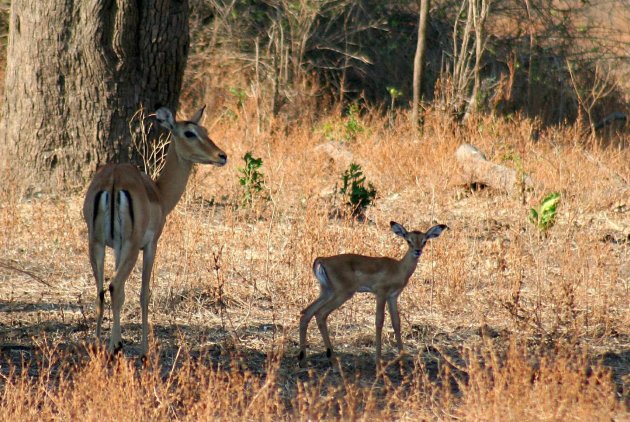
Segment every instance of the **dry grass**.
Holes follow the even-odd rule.
[[[403,115],[392,120],[368,114],[361,120],[366,130],[343,146],[361,166],[380,194],[365,224],[330,218],[331,191],[347,163],[315,148],[326,141],[320,127],[295,127],[257,135],[253,124],[218,119],[210,130],[215,140],[231,157],[226,168],[199,167],[185,196],[171,216],[161,240],[152,289],[151,318],[154,353],[144,366],[137,360],[140,332],[139,267],[128,281],[123,319],[124,355],[111,362],[100,352],[85,347],[93,342],[95,290],[87,257],[86,229],[80,215],[81,192],[58,197],[19,198],[19,187],[4,186],[0,208],[0,395],[0,419],[137,419],[238,420],[318,419],[619,420],[629,418],[630,346],[630,189],[630,152],[580,146],[573,128],[548,130],[537,143],[530,140],[532,125],[526,121],[501,121],[489,118],[456,128],[437,112],[431,112],[422,135],[414,136]],[[368,295],[358,295],[331,316],[330,325],[340,365],[330,369],[315,323],[309,328],[309,370],[297,368],[297,324],[300,312],[319,292],[310,268],[315,256],[345,252],[395,256],[404,253],[404,245],[388,229],[391,218],[413,228],[425,229],[436,220],[452,229],[429,245],[411,282],[400,298],[406,354],[396,357],[392,329],[384,330],[385,371],[374,373],[374,299]],[[517,153],[536,187],[523,198],[486,190],[472,192],[463,186],[453,154],[461,141],[474,143],[496,162]],[[261,199],[251,208],[239,206],[242,194],[237,171],[247,150],[263,158],[268,200]],[[558,223],[542,238],[527,220],[528,209],[550,191],[562,192]]]

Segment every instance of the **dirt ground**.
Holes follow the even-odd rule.
[[[231,368],[265,377],[273,367],[285,401],[299,394],[301,382],[320,382],[323,392],[345,382],[365,387],[381,386],[385,399],[389,387],[405,387],[421,379],[440,389],[446,367],[452,376],[452,392],[461,397],[476,357],[489,350],[508,360],[510,347],[523,347],[536,368],[543,358],[575,350],[585,355],[587,364],[610,372],[618,402],[630,406],[630,190],[622,181],[630,176],[627,152],[589,151],[572,145],[544,146],[517,137],[511,148],[519,152],[536,186],[522,197],[486,189],[472,190],[462,182],[452,154],[458,144],[457,137],[419,143],[410,136],[376,130],[355,144],[344,145],[380,192],[364,223],[331,216],[339,201],[331,192],[347,163],[315,148],[321,141],[316,134],[295,133],[291,139],[224,142],[232,160],[225,168],[198,168],[180,205],[172,213],[160,242],[153,281],[150,307],[151,347],[164,375],[173,371],[186,358],[211,368]],[[36,378],[48,353],[78,362],[89,361],[94,340],[96,291],[87,256],[87,230],[81,216],[82,190],[49,194],[9,195],[0,208],[0,372],[5,379],[24,370]],[[352,251],[366,255],[402,257],[407,247],[388,228],[393,219],[412,229],[425,230],[434,223],[446,223],[451,229],[429,243],[416,271],[400,299],[405,354],[398,356],[388,316],[384,331],[385,378],[377,375],[374,363],[374,298],[369,294],[358,294],[330,317],[329,324],[339,365],[330,365],[314,320],[308,330],[307,369],[297,367],[299,311],[318,296],[318,285],[310,270],[314,257]],[[140,367],[140,264],[127,282],[122,320],[124,355]],[[250,206],[242,204],[238,178],[242,155],[251,149],[264,160],[265,193]],[[556,224],[543,236],[527,220],[528,210],[552,189],[563,193]],[[493,160],[500,161],[506,145],[482,134],[475,141]],[[108,339],[111,320],[108,297],[102,342]],[[217,140],[242,139],[243,134],[226,129]],[[108,255],[106,277],[112,277],[112,258]]]

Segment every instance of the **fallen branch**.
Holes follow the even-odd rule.
[[[469,144],[462,144],[455,153],[456,158],[462,168],[466,181],[470,184],[481,184],[506,192],[518,192],[525,188],[531,188],[533,183],[530,177],[502,165],[494,163],[486,159],[485,155],[475,147]]]
[[[49,287],[52,288],[52,286],[40,277],[31,272],[14,266],[8,263],[0,261],[0,267],[17,272],[23,274],[27,275],[36,281]]]

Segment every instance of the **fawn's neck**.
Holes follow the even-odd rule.
[[[407,279],[411,277],[415,270],[417,266],[420,256],[415,256],[414,251],[411,247],[408,250],[401,260],[399,261],[401,265],[405,270],[406,276]]]

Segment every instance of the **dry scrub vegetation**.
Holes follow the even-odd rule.
[[[123,316],[124,353],[113,361],[93,347],[95,290],[87,256],[86,228],[80,216],[82,190],[43,196],[25,195],[20,186],[3,186],[0,207],[0,398],[0,419],[249,420],[390,419],[413,420],[622,420],[628,418],[630,371],[630,189],[630,155],[629,150],[582,145],[576,128],[550,129],[531,141],[532,122],[485,118],[458,126],[437,112],[428,111],[423,134],[414,135],[405,116],[382,118],[367,111],[360,119],[364,129],[353,140],[337,144],[333,156],[316,147],[326,142],[321,124],[292,126],[259,134],[251,120],[229,118],[217,112],[206,120],[212,136],[231,158],[225,168],[198,167],[185,196],[168,221],[158,251],[151,298],[152,353],[144,366],[138,358],[140,330],[139,266],[129,279]],[[400,299],[405,354],[398,358],[388,316],[384,333],[385,370],[374,373],[374,298],[360,293],[328,319],[340,364],[330,367],[315,323],[310,326],[308,370],[297,368],[297,325],[300,312],[319,292],[310,267],[315,256],[347,252],[401,257],[406,246],[389,231],[392,218],[410,228],[425,229],[436,221],[452,228],[426,248],[418,269]],[[534,179],[534,189],[523,196],[503,194],[489,189],[471,191],[462,181],[452,152],[464,141],[477,145],[493,160],[515,168],[513,156],[520,157],[520,167]],[[363,224],[330,216],[335,199],[331,194],[351,155],[380,193]],[[238,169],[247,150],[264,159],[265,193],[250,206],[243,206]],[[527,221],[528,209],[552,190],[563,194],[556,225],[544,237]],[[104,328],[108,336],[111,313],[106,310]],[[108,254],[107,269],[111,276],[112,258]]]

